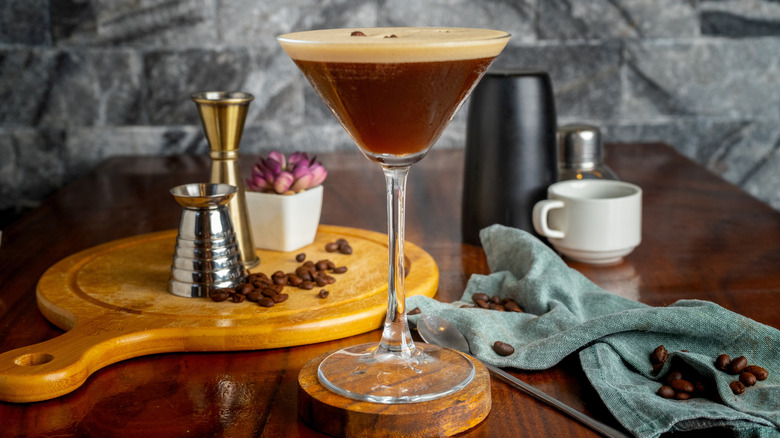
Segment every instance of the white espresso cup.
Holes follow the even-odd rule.
[[[593,264],[610,264],[618,262],[641,243],[641,226],[642,190],[636,185],[624,182],[611,180],[568,180],[553,184],[548,189],[548,198],[535,204],[532,217],[535,230],[541,235],[546,237],[556,250],[573,260]]]

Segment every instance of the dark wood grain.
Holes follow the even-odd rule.
[[[623,263],[608,268],[569,263],[609,291],[659,307],[681,299],[707,299],[770,326],[780,327],[780,214],[663,145],[609,145],[608,162],[624,180],[639,184],[644,190],[643,242]],[[160,354],[124,361],[96,372],[79,390],[54,400],[28,404],[0,403],[1,436],[322,436],[299,421],[296,412],[298,371],[312,358],[338,347],[379,340],[378,330],[346,339],[294,348],[227,353]],[[49,339],[63,333],[40,315],[35,302],[35,283],[47,268],[68,255],[110,240],[177,227],[181,209],[167,192],[174,185],[207,180],[207,157],[135,157],[112,159],[71,184],[3,230],[0,252],[0,353]],[[460,242],[460,201],[463,172],[462,151],[436,150],[411,170],[407,203],[407,238],[433,255],[440,268],[440,300],[458,300],[470,275],[489,271],[481,248]],[[321,155],[330,173],[326,184],[322,223],[385,232],[384,182],[380,171],[356,152]],[[499,382],[492,382],[493,408],[486,421],[463,435],[468,436],[597,436],[593,431]],[[549,370],[532,372],[511,371],[517,376],[582,411],[619,428],[584,377],[574,356]],[[248,171],[253,157],[244,157],[242,164]],[[724,431],[706,431],[697,435],[716,436]]]

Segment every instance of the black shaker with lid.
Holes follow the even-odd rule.
[[[557,180],[556,134],[556,116],[552,83],[547,73],[542,71],[510,69],[491,69],[484,76],[471,95],[467,123],[462,215],[462,238],[465,243],[480,245],[479,230],[494,224],[502,224],[535,233],[531,217],[534,203],[546,198],[546,188]]]

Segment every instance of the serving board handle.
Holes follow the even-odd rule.
[[[125,359],[139,356],[139,348],[143,349],[142,355],[168,351],[172,351],[170,343],[158,344],[144,341],[148,334],[151,324],[160,323],[149,320],[144,322],[144,332],[142,337],[138,329],[138,315],[131,321],[123,314],[116,312],[105,314],[77,325],[58,337],[36,344],[16,349],[0,354],[0,400],[12,402],[34,402],[53,398],[69,393],[81,386],[92,373],[106,366]]]

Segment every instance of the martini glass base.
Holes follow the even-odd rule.
[[[475,369],[472,363],[462,354],[454,350],[439,347],[431,344],[417,343],[411,357],[405,357],[393,352],[375,354],[378,345],[374,343],[353,346],[334,352],[322,361],[318,368],[317,375],[323,386],[336,393],[355,400],[389,404],[425,402],[450,395],[464,388],[474,379]]]

